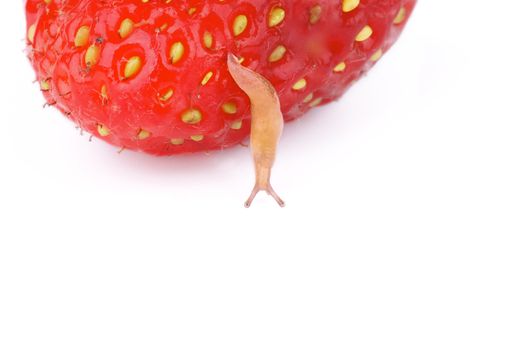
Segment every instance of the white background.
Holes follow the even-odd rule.
[[[159,158],[117,150],[97,140],[90,142],[53,108],[42,109],[43,101],[24,53],[25,26],[22,6],[16,1],[5,2],[0,13],[0,109],[0,349],[106,350],[131,349],[233,350],[388,349],[528,349],[528,61],[526,20],[528,12],[524,1],[422,0],[401,40],[379,65],[339,102],[316,110],[286,128],[273,178],[274,186],[287,202],[287,208],[279,209],[269,196],[260,195],[248,211],[242,205],[254,182],[249,151],[243,147],[205,155]]]

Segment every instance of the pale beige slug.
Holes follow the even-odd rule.
[[[259,191],[265,191],[274,198],[282,208],[285,204],[284,202],[275,192],[270,183],[271,172],[276,156],[278,144],[283,130],[284,122],[279,100],[278,95],[272,84],[265,78],[259,74],[241,65],[236,56],[232,54],[228,54],[228,68],[230,73],[237,84],[249,97],[251,104],[251,113],[252,117],[251,122],[250,145],[255,167],[255,185],[251,194],[245,204],[248,208]]]

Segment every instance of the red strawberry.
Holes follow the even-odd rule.
[[[276,91],[285,121],[296,119],[311,108],[337,99],[379,59],[396,40],[417,0],[177,0],[27,0],[29,55],[48,103],[56,106],[83,129],[119,147],[161,155],[217,149],[239,144],[250,133],[251,121],[249,91],[238,86],[226,63],[228,52],[242,58],[244,66],[264,77],[270,89]]]

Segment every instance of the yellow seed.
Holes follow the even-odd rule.
[[[371,57],[370,60],[374,62],[378,61],[382,56],[383,52],[382,49],[377,50]]]
[[[189,124],[195,124],[199,123],[202,119],[202,114],[199,110],[195,109],[190,109],[186,111],[181,115],[181,119],[184,123]]]
[[[211,33],[206,31],[203,36],[203,42],[205,47],[210,49],[212,47],[213,43],[213,37]]]
[[[182,145],[184,143],[184,139],[180,138],[172,138],[170,141],[171,144],[174,145]]]
[[[34,42],[35,35],[36,31],[36,24],[33,24],[28,28],[27,37],[29,41],[29,42],[33,44]]]
[[[402,7],[399,11],[393,22],[393,23],[397,25],[402,23],[406,18],[406,12],[405,8]]]
[[[232,123],[230,127],[232,128],[230,129],[237,130],[241,129],[242,125],[242,120],[237,120]]]
[[[98,124],[97,126],[97,130],[99,134],[101,137],[105,137],[110,135],[110,131],[106,126],[102,124]]]
[[[100,90],[100,94],[102,101],[103,105],[108,99],[108,89],[106,85],[102,85]]]
[[[45,79],[47,80],[42,80],[40,83],[40,87],[42,91],[49,91],[51,87],[50,86],[49,79]]]
[[[359,6],[360,2],[360,0],[343,0],[342,3],[342,11],[346,13],[350,12],[357,8]]]
[[[188,13],[189,15],[193,15],[197,10],[197,8],[195,7],[191,7],[193,8],[189,8]]]
[[[356,41],[360,42],[365,41],[370,38],[373,33],[373,32],[372,28],[368,25],[366,25],[357,35],[355,39]]]
[[[203,140],[204,138],[204,136],[202,135],[194,135],[190,137],[191,139],[192,140],[198,142]]]
[[[337,73],[339,72],[343,72],[346,68],[346,64],[345,62],[341,62],[339,63],[334,67],[333,71]]]
[[[238,15],[234,20],[232,29],[235,36],[237,36],[243,33],[246,29],[248,24],[248,20],[246,16],[244,15]]]
[[[307,103],[311,101],[313,99],[314,95],[315,94],[311,93],[305,97],[303,101],[303,103]]]
[[[127,79],[137,74],[141,68],[142,67],[142,63],[141,58],[137,56],[132,56],[127,62],[125,66],[124,73],[124,78]]]
[[[312,101],[309,105],[311,107],[315,107],[319,105],[322,101],[323,99],[320,97]]]
[[[320,19],[322,11],[322,9],[320,5],[316,5],[310,9],[310,24],[316,24]]]
[[[134,23],[131,19],[127,18],[121,22],[120,27],[118,31],[121,38],[125,38],[129,36],[133,30],[134,28]]]
[[[185,51],[184,45],[180,42],[176,42],[171,46],[170,51],[170,55],[171,63],[174,64],[178,62],[182,57]]]
[[[237,112],[237,107],[235,103],[231,102],[227,102],[222,105],[222,109],[225,113],[230,114],[236,114]]]
[[[279,25],[284,19],[286,14],[284,9],[279,7],[275,7],[270,11],[268,19],[268,25],[269,27],[273,27]]]
[[[44,0],[45,3],[49,5],[52,1],[53,0]]]
[[[300,90],[304,89],[306,87],[307,83],[306,79],[303,78],[299,80],[292,86],[292,89],[297,91]]]
[[[201,85],[206,85],[212,77],[213,76],[213,72],[212,71],[208,71],[210,72],[206,73],[201,82]]]
[[[284,56],[287,50],[283,45],[278,45],[273,51],[268,58],[268,61],[274,63],[272,62],[276,62],[282,59]]]
[[[169,89],[165,91],[162,95],[159,96],[159,100],[163,102],[165,102],[169,100],[173,95],[174,94],[174,90],[170,88]]]
[[[85,25],[86,26],[81,26],[77,31],[74,40],[74,45],[77,47],[81,47],[87,45],[88,41],[89,41],[90,29],[89,27]]]
[[[85,62],[87,66],[91,66],[95,65],[99,61],[100,55],[100,51],[101,51],[100,47],[95,45],[91,45],[87,50],[85,56]]]
[[[151,135],[152,134],[148,131],[143,129],[141,129],[138,134],[137,136],[139,140],[144,140],[150,137]]]

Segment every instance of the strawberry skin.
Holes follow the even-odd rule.
[[[226,58],[229,51],[242,59],[243,65],[265,76],[278,92],[285,121],[295,120],[310,109],[337,99],[382,57],[397,39],[414,7],[416,0],[256,0],[250,1],[228,0],[122,0],[106,1],[84,0],[28,0],[26,4],[28,53],[42,90],[48,103],[57,107],[81,128],[118,147],[160,155],[166,155],[223,148],[238,144],[249,135],[251,122],[249,99],[234,82],[227,69]]]

